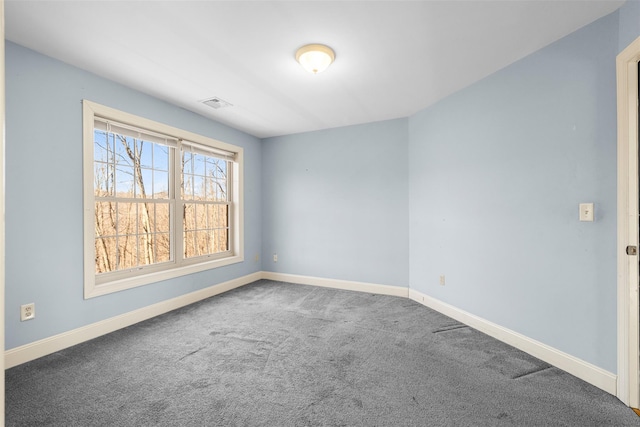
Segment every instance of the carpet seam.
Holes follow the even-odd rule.
[[[551,369],[554,367],[552,366],[545,366],[547,367],[538,368],[513,377],[510,378],[513,380],[518,379],[531,375],[547,370]]]
[[[445,332],[452,331],[465,328],[471,328],[467,325],[462,324],[460,325],[453,325],[455,326],[441,328],[433,331],[434,334]]]

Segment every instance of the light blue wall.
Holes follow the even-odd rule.
[[[395,120],[267,139],[263,141],[263,270],[270,271],[398,286],[408,286],[408,226],[407,119]],[[274,252],[278,254],[278,263],[272,261]]]
[[[410,287],[616,373],[616,112],[615,58],[618,48],[618,16],[615,12],[409,118],[410,256]],[[595,202],[596,221],[592,223],[578,221],[578,205],[582,202]],[[446,286],[439,286],[439,275],[446,275]]]
[[[619,30],[619,51],[623,50],[631,43],[640,36],[640,0],[627,0],[626,2],[618,11],[620,19]]]
[[[613,372],[616,368],[616,198],[615,55],[640,34],[640,2],[630,0],[618,11],[409,118],[260,140],[243,133],[7,42],[7,211],[6,324],[8,349],[262,269],[270,271],[401,286],[415,289]],[[83,98],[245,147],[245,263],[84,301],[82,295],[82,179],[81,104]],[[578,222],[579,202],[596,203],[596,222]],[[19,323],[18,306],[35,301],[37,319]],[[439,275],[446,275],[446,287],[438,286]]]
[[[6,349],[11,348],[101,320],[183,294],[260,270],[260,264],[253,259],[261,250],[260,190],[261,147],[258,139],[210,120],[8,42],[6,49]],[[82,98],[244,147],[245,161],[245,262],[239,264],[83,301],[82,109]],[[19,305],[30,302],[36,303],[36,320],[19,322]]]

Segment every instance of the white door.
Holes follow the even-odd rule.
[[[617,242],[618,248],[618,370],[617,395],[620,400],[631,407],[640,408],[640,342],[639,259],[638,255],[640,218],[639,213],[638,134],[639,123],[638,108],[640,45],[640,37],[617,56],[617,65],[618,151],[618,238]]]

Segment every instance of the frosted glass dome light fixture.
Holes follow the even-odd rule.
[[[326,70],[335,59],[335,53],[329,46],[318,44],[309,44],[298,49],[295,56],[297,61],[302,65],[302,67],[311,73],[316,74]]]

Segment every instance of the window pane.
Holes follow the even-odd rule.
[[[182,187],[182,198],[185,200],[192,200],[193,198],[193,176],[188,174],[183,176]]]
[[[133,166],[133,160],[135,157],[135,142],[133,138],[115,134],[115,146],[116,162],[119,164]]]
[[[156,228],[157,218],[156,220],[158,206],[154,203],[146,203],[147,207],[146,208],[148,212],[149,220],[149,232],[154,233],[157,231]]]
[[[228,227],[228,205],[208,205],[208,216],[209,214],[208,222],[210,228],[224,228]]]
[[[195,232],[185,232],[184,235],[184,256],[185,258],[189,258],[195,256],[196,253],[195,248]]]
[[[168,192],[169,184],[169,176],[168,172],[160,171],[153,171],[153,198],[158,199],[169,199],[169,190]]]
[[[100,163],[96,162],[94,165],[94,195],[98,197],[106,197],[113,196],[114,185],[113,180],[114,176],[113,171],[113,165],[104,163]]]
[[[202,230],[197,232],[197,238],[198,246],[197,244],[198,251],[197,255],[205,255],[211,253],[209,249],[210,244],[210,240],[212,240],[212,232],[207,230]]]
[[[121,166],[116,166],[116,174],[115,178],[116,182],[116,197],[134,197],[134,171],[133,167]]]
[[[94,161],[113,162],[113,139],[107,137],[107,133],[103,131],[98,130],[94,130]]]
[[[205,200],[210,201],[214,201],[215,199],[216,194],[215,189],[215,184],[213,178],[208,176],[204,179],[205,181]]]
[[[204,176],[205,174],[205,161],[206,157],[202,155],[196,153],[192,153],[193,157],[193,173],[197,175]]]
[[[169,147],[164,146],[159,144],[153,144],[153,168],[156,170],[169,171]]]
[[[116,206],[115,202],[97,202],[95,205],[95,227],[96,237],[115,236],[116,234]]]
[[[183,173],[189,174],[193,173],[193,168],[192,153],[190,152],[184,152],[183,150],[182,155],[182,169]]]
[[[149,265],[155,263],[155,250],[154,235],[150,233],[146,234],[138,235],[138,265]]]
[[[207,206],[202,204],[197,204],[196,207],[196,229],[198,230],[202,230],[207,228],[207,209],[206,211]]]
[[[137,232],[137,223],[136,219],[137,215],[136,208],[136,204],[130,203],[117,203],[117,231],[119,235],[134,234]]]
[[[95,239],[95,258],[96,256],[95,268],[96,274],[114,271],[116,268],[116,240],[113,236],[108,238],[99,238]]]
[[[216,201],[227,201],[227,190],[226,186],[227,184],[225,180],[218,180],[215,182],[216,190]]]
[[[153,168],[153,145],[156,145],[151,142],[146,141],[142,140],[136,140],[136,146],[138,151],[136,151],[136,159],[139,163],[141,167],[150,169]]]
[[[183,221],[185,230],[196,230],[196,218],[195,220],[196,211],[195,204],[184,204],[184,210]]]
[[[206,176],[211,176],[211,175],[213,171],[213,164],[215,160],[215,158],[214,158],[206,156],[204,158],[204,171],[203,175]]]
[[[152,170],[148,169],[141,169],[141,182],[136,178],[136,197],[141,198],[150,198],[153,190],[152,187],[153,179],[153,175]]]
[[[118,238],[118,260],[117,269],[120,270],[124,269],[133,268],[137,266],[137,240],[135,235]]]
[[[170,213],[170,208],[168,203],[159,203],[155,205],[155,213],[154,232],[170,232],[170,218],[169,211]]]
[[[219,160],[216,164],[216,177],[218,178],[222,178],[226,179],[227,177],[227,161],[223,160]]]
[[[170,235],[167,233],[160,233],[156,235],[156,262],[167,262],[171,260],[170,253],[171,255],[170,248]]]
[[[228,235],[228,230],[226,229],[217,229],[215,233],[216,233],[216,243],[215,252],[223,252],[229,250]]]
[[[194,199],[197,200],[201,200],[199,201],[205,200],[205,182],[204,177],[198,176],[194,176],[193,186],[194,188]]]
[[[200,204],[197,209],[197,213],[198,227],[199,230],[205,230],[209,228],[211,228],[208,223],[207,208],[208,206],[205,204]]]
[[[155,209],[153,203],[138,203],[137,205],[138,219],[138,228],[137,233],[144,234],[152,233],[154,231],[152,227],[152,223]]]

